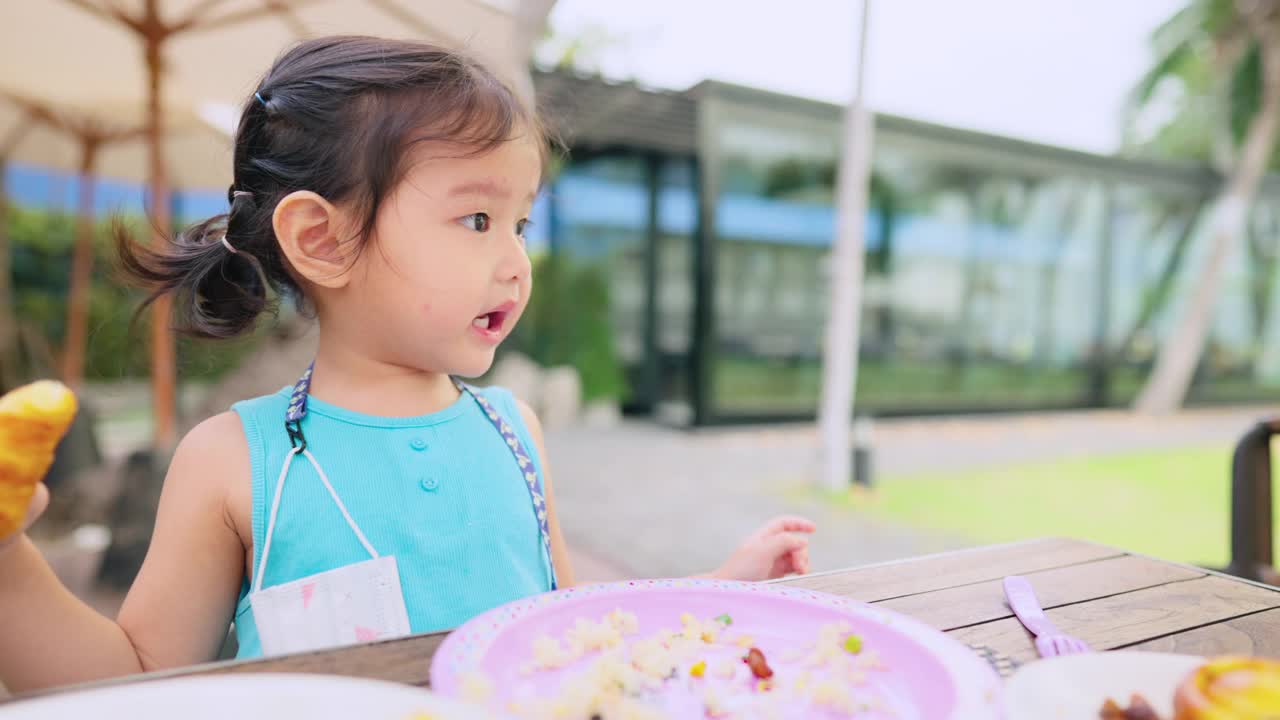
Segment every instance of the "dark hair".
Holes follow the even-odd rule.
[[[142,307],[169,293],[174,296],[174,327],[181,333],[206,338],[230,338],[250,330],[269,305],[268,286],[278,296],[291,296],[301,304],[306,300],[274,236],[272,217],[277,202],[292,191],[311,190],[331,202],[349,202],[362,219],[358,249],[371,234],[379,208],[407,171],[408,150],[417,142],[444,141],[464,149],[464,154],[482,154],[522,133],[530,134],[545,157],[546,133],[538,119],[494,74],[462,54],[427,44],[356,36],[335,36],[306,41],[281,54],[245,104],[234,140],[234,181],[228,192],[229,212],[193,225],[157,249],[137,244],[124,233],[116,233],[121,266],[131,280],[152,291]]]

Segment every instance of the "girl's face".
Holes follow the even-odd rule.
[[[540,177],[540,158],[531,140],[514,139],[481,156],[458,158],[437,147],[420,147],[421,156],[379,209],[373,237],[351,270],[348,308],[357,309],[361,316],[346,318],[354,342],[361,342],[382,361],[422,370],[475,377],[490,369],[497,346],[509,335],[527,305],[531,289],[531,269],[523,235]]]

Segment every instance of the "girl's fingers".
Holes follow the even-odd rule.
[[[806,535],[787,532],[781,532],[765,538],[764,545],[767,552],[767,557],[776,559],[784,558],[807,547],[808,539]]]
[[[790,556],[792,568],[795,573],[803,575],[810,573],[809,550],[806,542],[806,546],[798,550],[792,551]]]
[[[802,533],[813,533],[816,529],[816,524],[804,517],[792,515],[783,515],[775,518],[768,522],[762,530],[762,534],[769,535],[783,532]]]
[[[37,484],[21,528],[25,530],[39,518],[48,507],[50,497],[47,486],[42,482]]]
[[[49,503],[49,492],[46,485],[42,482],[37,484],[35,490],[27,507],[23,521],[11,535],[4,537],[0,537],[0,548],[8,547],[12,543],[43,514]]]

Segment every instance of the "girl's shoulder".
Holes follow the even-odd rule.
[[[239,419],[235,413],[228,411],[211,417],[198,424],[183,437],[174,452],[165,482],[166,491],[176,498],[198,499],[220,510],[234,504],[236,490],[247,489],[251,471],[248,446]]]
[[[258,414],[275,412],[282,417],[291,396],[292,387],[286,386],[276,392],[236,402],[232,406],[233,413],[243,416],[247,414]]]
[[[198,424],[183,437],[175,451],[170,470],[180,465],[187,471],[196,470],[201,476],[240,480],[249,475],[249,451],[240,419],[235,412],[227,411],[213,416]]]
[[[494,408],[502,419],[514,426],[517,435],[527,449],[539,471],[542,470],[541,446],[543,441],[541,424],[530,406],[508,389],[501,386],[490,386],[483,388],[471,388],[476,392],[483,396]]]
[[[481,395],[498,411],[499,415],[509,422],[518,423],[523,426],[534,425],[538,422],[529,405],[517,396],[509,388],[494,385],[484,387],[468,386],[475,392]]]

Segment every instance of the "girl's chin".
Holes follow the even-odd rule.
[[[493,365],[495,353],[492,348],[483,356],[479,353],[467,353],[473,357],[460,358],[458,363],[454,365],[449,374],[460,378],[471,379],[480,377],[489,372]]]

